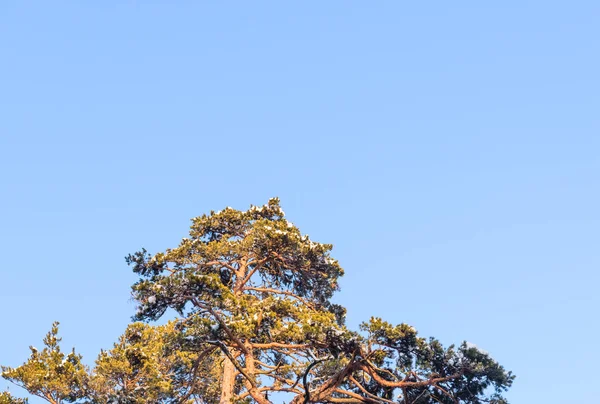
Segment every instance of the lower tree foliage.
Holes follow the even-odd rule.
[[[2,377],[26,389],[30,394],[44,399],[52,403],[75,402],[85,396],[88,371],[81,361],[81,356],[76,354],[74,350],[66,355],[61,351],[59,344],[61,340],[58,336],[58,321],[52,325],[51,330],[44,339],[44,347],[41,351],[30,345],[31,355],[24,364],[16,368],[2,367]]]
[[[66,355],[60,351],[57,322],[44,340],[45,347],[41,352],[31,346],[32,355],[24,364],[16,368],[2,367],[3,377],[51,403],[207,403],[248,403],[269,404],[284,401],[290,404],[323,403],[391,403],[414,404],[441,403],[507,403],[502,394],[511,386],[514,377],[485,352],[468,343],[445,348],[438,340],[419,337],[415,329],[406,324],[394,325],[374,317],[354,331],[344,326],[345,308],[330,302],[343,271],[337,260],[330,257],[331,245],[314,242],[287,219],[275,197],[262,207],[252,206],[246,212],[229,208],[193,219],[189,235],[176,247],[152,255],[143,250],[127,256],[127,262],[140,277],[131,290],[138,307],[134,320],[110,350],[101,352],[92,370],[85,367],[75,351]],[[159,320],[170,309],[178,315],[165,325],[151,325],[146,322]],[[4,392],[0,397],[0,403],[24,403]]]
[[[29,401],[26,399],[22,399],[13,397],[10,393],[6,392],[1,392],[0,395],[0,404],[25,404]]]

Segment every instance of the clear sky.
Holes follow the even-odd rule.
[[[596,403],[600,296],[598,282],[600,223],[600,4],[596,1],[462,1],[412,2],[390,1],[203,2],[187,1],[50,1],[4,0],[0,2],[0,228],[2,325],[0,335],[0,364],[16,366],[27,358],[29,344],[39,345],[53,320],[61,320],[65,349],[76,346],[89,364],[121,334],[134,311],[128,289],[134,278],[122,257],[144,246],[152,252],[175,246],[187,232],[190,217],[229,205],[241,210],[279,195],[288,218],[317,241],[334,243],[334,255],[347,270],[337,301],[349,307],[348,324],[354,326],[373,315],[413,325],[425,336],[434,335],[447,344],[467,340],[486,350],[518,376],[508,396],[512,403]]]

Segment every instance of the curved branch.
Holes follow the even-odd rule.
[[[376,398],[365,397],[353,392],[337,388],[336,387],[335,392],[337,393],[346,395],[350,397],[355,400],[359,400],[358,402],[362,403],[375,404],[390,403],[397,404],[391,401],[372,396]]]
[[[220,348],[240,373],[245,377],[253,388],[257,387],[256,381],[247,374],[244,369],[233,356],[225,345],[225,344],[220,341],[207,341],[207,343],[217,346]]]
[[[377,371],[383,371],[383,370],[373,366],[374,365],[368,366],[361,363],[360,369],[364,370],[372,376],[375,381],[383,386],[395,388],[416,387],[435,386],[436,384],[455,379],[462,376],[464,372],[459,372],[449,376],[445,377],[434,378],[426,380],[413,382],[414,381],[390,381],[383,378],[377,374]]]
[[[310,399],[310,392],[307,378],[310,371],[313,367],[322,362],[326,360],[327,359],[321,359],[313,362],[308,366],[303,376],[304,395],[304,404],[305,404],[309,403]]]
[[[393,401],[381,398],[374,395],[370,393],[361,385],[359,381],[358,381],[351,375],[350,375],[348,380],[352,382],[360,391],[368,397],[371,398],[379,400],[379,402],[383,402],[391,404],[395,404]]]

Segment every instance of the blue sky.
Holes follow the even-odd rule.
[[[122,257],[144,246],[152,252],[174,246],[186,234],[191,217],[229,205],[241,209],[279,195],[288,217],[315,240],[335,244],[334,255],[347,270],[337,301],[347,306],[352,327],[375,314],[395,323],[406,322],[448,344],[467,340],[486,350],[519,376],[508,396],[512,403],[571,403],[596,401],[599,320],[600,128],[600,3],[590,1],[418,2],[306,1],[302,2],[32,1],[4,1],[0,5],[0,154],[0,250],[2,257],[0,364],[17,366],[28,356],[28,344],[40,345],[53,320],[61,320],[65,349],[75,345],[89,363],[122,332],[134,310],[128,291],[134,279]]]

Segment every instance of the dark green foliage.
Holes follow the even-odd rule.
[[[362,393],[360,387],[377,396],[389,395],[391,391],[401,395],[400,403],[467,403],[502,402],[502,394],[512,383],[514,376],[503,368],[486,353],[465,342],[457,348],[453,346],[445,348],[434,337],[427,340],[419,337],[413,328],[405,324],[394,326],[377,318],[372,318],[370,322],[362,324],[361,329],[367,333],[363,345],[368,348],[363,351],[363,364],[359,368],[369,376],[361,387],[356,383],[346,384],[358,394]]]

